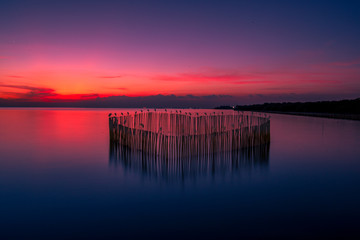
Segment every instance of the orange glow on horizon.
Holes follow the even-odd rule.
[[[149,70],[130,67],[128,71],[114,65],[110,67],[98,60],[104,57],[93,57],[87,61],[79,59],[65,62],[66,54],[60,55],[59,59],[53,58],[46,61],[35,54],[34,59],[25,61],[17,67],[16,61],[9,57],[0,59],[6,64],[0,66],[0,98],[7,99],[19,99],[29,101],[77,101],[116,96],[141,97],[155,95],[174,95],[179,96],[194,95],[198,96],[217,95],[245,96],[255,94],[261,95],[282,94],[330,94],[338,92],[347,93],[353,93],[358,87],[357,76],[360,76],[360,70],[356,67],[358,62],[344,63],[335,63],[311,65],[303,69],[293,69],[265,71],[258,71],[263,67],[236,69],[198,68],[201,70],[184,72],[181,68],[177,71],[166,68],[162,71]]]

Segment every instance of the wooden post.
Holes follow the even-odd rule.
[[[204,113],[191,112],[184,114],[185,110],[181,113],[170,110],[166,112],[141,111],[135,114],[130,114],[118,117],[109,117],[109,136],[111,142],[116,142],[120,145],[128,147],[131,149],[149,153],[154,156],[163,156],[170,159],[179,158],[183,158],[184,156],[207,155],[219,152],[226,152],[236,150],[243,148],[252,148],[263,144],[267,144],[270,140],[270,120],[268,117],[258,116],[252,113],[241,112],[223,113],[210,112]]]

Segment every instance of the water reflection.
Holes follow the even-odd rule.
[[[269,143],[250,148],[244,148],[234,151],[226,151],[202,155],[196,155],[180,157],[174,157],[170,158],[141,151],[133,150],[127,147],[122,146],[117,143],[110,143],[109,160],[109,166],[116,168],[121,168],[126,172],[130,172],[139,174],[143,177],[164,181],[177,182],[181,181],[196,180],[202,178],[212,178],[210,179],[233,177],[242,173],[251,171],[255,169],[267,170],[269,165],[269,153],[270,145]]]

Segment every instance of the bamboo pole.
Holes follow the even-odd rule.
[[[180,158],[184,156],[200,155],[208,155],[216,152],[231,151],[243,148],[250,148],[270,142],[270,120],[267,116],[255,115],[253,113],[235,112],[226,114],[218,112],[206,112],[201,114],[194,112],[187,114],[172,111],[163,112],[141,111],[140,113],[128,114],[109,117],[109,133],[110,141],[137,151],[141,151],[157,155],[167,156],[169,158]]]

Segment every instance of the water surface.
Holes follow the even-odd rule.
[[[271,147],[262,156],[240,156],[217,168],[191,168],[192,172],[166,171],[160,174],[130,161],[137,156],[129,156],[126,161],[114,157],[109,141],[107,113],[115,110],[109,109],[10,109],[2,108],[0,115],[0,239],[126,238],[144,238],[152,237],[168,239],[179,238],[258,238],[269,237],[300,238],[325,236],[329,238],[359,236],[358,230],[360,210],[360,122],[309,117],[271,114]]]

